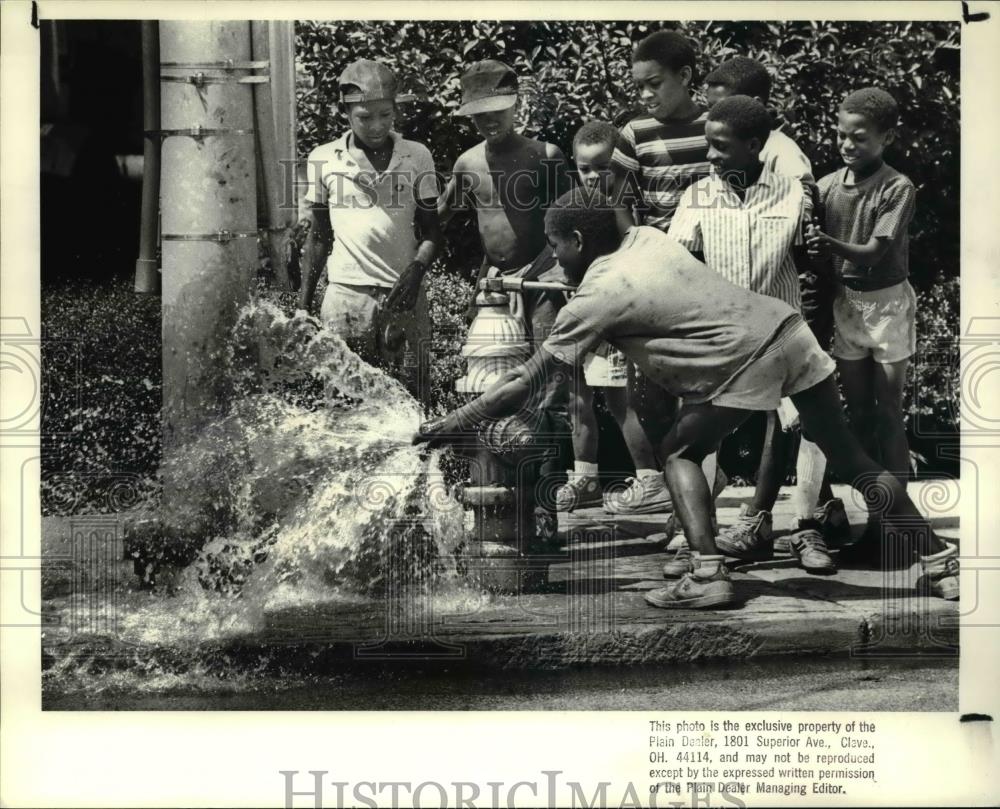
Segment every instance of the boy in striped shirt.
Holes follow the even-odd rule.
[[[733,284],[783,301],[797,311],[802,309],[798,275],[791,249],[803,243],[802,220],[806,195],[798,179],[770,171],[760,160],[760,153],[771,132],[772,118],[763,104],[747,95],[735,95],[717,102],[709,112],[705,127],[712,174],[691,185],[682,196],[668,234]],[[771,556],[771,511],[780,486],[780,476],[774,475],[770,481],[759,475],[753,503],[742,507],[737,524],[723,530],[715,540],[720,550],[728,555],[749,560]],[[819,532],[793,535],[789,548],[807,571],[823,574],[836,571]],[[664,571],[665,575],[682,576],[689,568],[690,550],[682,549]],[[771,412],[769,430],[773,439],[776,416]]]
[[[690,40],[675,31],[658,31],[646,37],[635,46],[632,57],[632,75],[644,113],[622,126],[612,158],[616,201],[633,210],[635,223],[649,225],[666,232],[685,188],[710,173],[704,129],[707,110],[695,102],[690,91],[695,78],[696,53]],[[628,418],[634,412],[654,447],[658,446],[676,411],[677,401],[661,392],[630,362],[628,368]],[[609,502],[610,510],[619,513],[641,513],[649,510],[648,504],[655,501],[664,510],[670,509],[669,498],[663,498],[660,472],[651,454],[648,467],[638,469],[631,488]],[[717,477],[714,453],[705,463],[706,477],[711,481]]]

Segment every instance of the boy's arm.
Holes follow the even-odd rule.
[[[299,306],[307,312],[310,311],[317,283],[333,244],[334,237],[327,205],[315,203],[308,208],[307,219],[309,225],[301,263],[303,273],[300,294]]]
[[[412,443],[423,443],[440,444],[468,433],[485,421],[496,419],[518,412],[528,400],[532,392],[542,389],[548,379],[559,370],[560,361],[547,351],[538,349],[526,362],[505,374],[481,396],[440,419],[422,424]]]
[[[386,307],[399,311],[412,309],[415,304],[420,285],[436,254],[442,241],[441,227],[435,198],[418,199],[415,215],[415,223],[421,240],[417,248],[414,258],[401,273],[399,278],[386,298]]]
[[[569,164],[564,155],[558,147],[552,144],[546,144],[546,158],[547,164],[546,177],[552,178],[546,203],[547,206],[572,188],[572,177]]]
[[[700,220],[699,207],[695,202],[695,195],[699,186],[699,182],[687,188],[684,192],[672,219],[667,235],[680,243],[696,258],[704,263],[704,247]],[[711,215],[711,208],[706,214]]]
[[[630,126],[626,125],[619,134],[611,161],[612,176],[611,183],[611,198],[621,211],[619,218],[628,220],[635,224],[641,224],[642,197],[640,180],[641,168],[637,158],[633,134]]]
[[[452,175],[446,184],[443,192],[438,199],[437,208],[438,217],[441,225],[445,225],[449,222],[456,212],[468,210],[466,195],[467,180],[463,161],[460,156],[455,162]]]
[[[862,244],[845,242],[832,237],[818,228],[812,228],[807,239],[811,253],[816,254],[824,245],[833,253],[856,265],[863,266],[870,266],[882,259],[891,245],[909,225],[913,215],[915,203],[915,189],[910,182],[899,184],[891,190],[879,204],[871,237]]]
[[[415,305],[420,285],[442,242],[441,224],[438,213],[438,183],[431,154],[427,151],[417,170],[416,186],[413,191],[416,197],[415,220],[416,231],[420,240],[413,259],[407,267],[402,270],[399,278],[387,297],[386,305],[389,309],[402,310],[410,310]]]

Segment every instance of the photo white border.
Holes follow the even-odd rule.
[[[284,786],[278,770],[328,770],[328,781],[541,781],[541,770],[561,770],[560,782],[613,780],[623,790],[629,778],[644,787],[647,720],[669,716],[650,712],[40,712],[40,646],[38,629],[0,628],[0,683],[3,713],[0,728],[0,804],[7,806],[283,806]],[[40,2],[40,18],[425,19],[610,19],[962,19],[959,0],[926,3],[686,2],[348,2],[111,2]],[[38,93],[39,45],[28,2],[10,0],[0,5],[0,194],[0,310],[3,316],[25,318],[34,335],[39,335],[38,210]],[[1000,86],[1000,3],[971,1],[970,12],[989,11],[991,19],[962,26],[962,329],[1000,326],[1000,206],[989,178],[1000,178],[1000,153],[992,142]],[[833,798],[809,798],[808,805],[987,805],[1000,800],[997,782],[995,722],[960,724],[955,713],[865,713],[887,734],[879,748],[881,780],[874,786],[858,785],[844,804]],[[1000,590],[997,570],[1000,566],[998,436],[980,438],[963,433],[963,457],[978,465],[980,514],[968,513],[974,498],[963,498],[962,529],[978,525],[981,561],[963,568],[963,594],[977,593],[979,600],[964,600],[961,638],[960,713],[1000,714],[997,674],[1000,669]],[[21,503],[22,454],[0,440],[0,522],[4,557],[14,554],[25,534],[27,556],[40,555],[38,496]],[[1000,376],[992,372],[962,396],[975,398],[985,418],[1000,405]],[[9,586],[0,590],[0,621],[14,609]],[[802,805],[801,799],[769,798],[749,805]],[[755,719],[797,715],[753,713]],[[811,720],[843,714],[809,713]],[[684,712],[685,717],[707,718],[707,713]],[[0,587],[12,573],[3,569]]]

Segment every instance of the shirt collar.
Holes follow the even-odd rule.
[[[758,178],[748,190],[758,186],[771,188],[775,181],[774,174],[764,166]],[[713,167],[710,176],[716,188],[730,194],[735,194],[729,184],[723,181]]]
[[[359,170],[365,168],[373,170],[366,156],[356,144],[356,140],[352,131],[348,130],[333,143],[338,158],[343,163],[350,173],[355,173]],[[393,143],[393,152],[384,174],[389,172],[396,168],[403,158],[409,158],[411,153],[406,141],[396,131],[390,131],[389,136]],[[360,160],[363,160],[365,165],[360,164]]]

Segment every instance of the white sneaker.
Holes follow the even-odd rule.
[[[629,477],[626,482],[627,488],[607,493],[604,499],[604,509],[610,514],[645,514],[672,510],[672,502],[662,474],[639,477]]]
[[[576,509],[598,504],[602,502],[602,490],[598,478],[594,476],[581,476],[562,485],[556,492],[555,498],[556,510],[560,512],[571,512]]]

